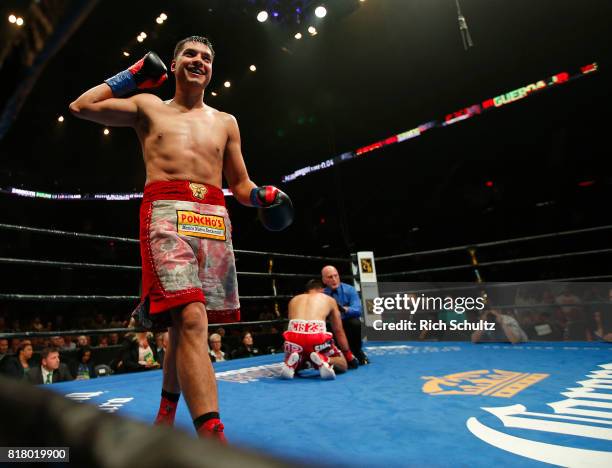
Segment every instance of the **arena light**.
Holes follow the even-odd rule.
[[[61,123],[64,122],[64,117],[61,115],[60,115],[57,120]]]
[[[315,10],[315,15],[319,18],[323,18],[326,16],[327,12],[326,8],[323,6],[318,6]]]
[[[138,42],[141,43],[145,40],[144,39],[142,36],[138,36],[137,39]]]
[[[166,14],[165,13],[161,13],[159,17],[164,21],[168,18]]]
[[[309,34],[311,34],[313,36],[317,34],[317,31],[315,27],[313,26],[309,26],[308,29]]]
[[[268,21],[267,20],[269,16],[267,12],[268,11],[260,11],[257,16],[257,20],[262,23],[266,21]]]
[[[252,65],[249,67],[250,71],[255,72],[257,69],[255,65]]]
[[[211,92],[212,97],[213,96],[217,96],[217,94],[214,90],[213,92]]]
[[[224,83],[224,87],[226,88],[230,88],[231,86],[231,82],[229,81],[225,81]]]
[[[107,128],[106,127],[103,131],[104,136],[105,135],[109,135],[110,134],[110,130]]]
[[[125,57],[129,57],[131,55],[126,51],[124,51],[123,54]]]
[[[15,24],[17,20],[17,17],[15,15],[11,14],[8,18],[8,20],[11,24]]]
[[[24,24],[24,20],[20,17],[19,16],[16,20],[17,27],[18,26],[22,26]]]
[[[300,39],[302,38],[302,34],[298,32],[299,33],[297,33],[294,35],[295,39],[299,40]]]
[[[156,18],[156,23],[161,25],[161,23],[162,25],[164,21],[161,17],[157,17],[159,18]]]

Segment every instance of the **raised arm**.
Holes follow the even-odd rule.
[[[138,113],[138,106],[137,102],[138,96],[134,96],[128,99],[114,98],[111,88],[105,83],[90,89],[83,94],[70,104],[69,108],[72,114],[79,118],[92,121],[104,125],[118,127],[131,127],[135,126]]]
[[[88,90],[68,106],[71,112],[77,117],[110,126],[135,126],[139,108],[138,103],[145,99],[157,99],[151,95],[139,95],[126,99],[118,99],[132,91],[154,88],[160,85],[167,79],[166,68],[161,59],[153,52],[149,52],[143,58],[127,69],[108,79],[102,84]]]

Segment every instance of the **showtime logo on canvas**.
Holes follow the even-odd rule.
[[[612,441],[612,363],[600,365],[587,376],[587,380],[577,381],[578,387],[573,387],[560,394],[567,398],[547,404],[553,412],[531,412],[522,404],[499,407],[480,408],[495,416],[507,428],[534,431],[534,438],[512,435],[490,427],[475,417],[470,417],[465,424],[471,433],[483,441],[502,450],[543,462],[565,466],[612,467],[612,451],[581,448],[587,441]],[[563,444],[540,440],[553,439],[555,435],[562,436],[565,441],[570,435],[571,446],[567,442]],[[612,443],[607,446],[612,450]]]

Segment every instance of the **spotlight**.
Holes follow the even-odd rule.
[[[147,34],[145,32],[141,32],[139,36],[140,36],[144,39],[148,38],[147,37]]]
[[[326,8],[324,6],[320,6],[315,9],[315,15],[319,18],[323,18],[326,16],[327,12]]]
[[[64,122],[64,117],[60,115],[57,120],[61,123]]]
[[[302,38],[302,34],[298,32],[299,33],[297,33],[294,35],[295,39],[299,39],[298,40]]]
[[[250,71],[255,72],[257,68],[256,67],[255,65],[252,65],[249,67]]]
[[[24,20],[20,17],[19,16],[16,20],[17,27],[18,26],[22,26],[24,24]]]
[[[17,19],[17,17],[15,15],[11,14],[8,18],[9,22],[13,24],[16,23]]]
[[[260,11],[257,16],[257,19],[258,21],[263,23],[264,22],[268,19],[268,13],[265,11]]]
[[[217,96],[217,93],[213,91],[212,93],[211,91],[211,95],[213,96]]]
[[[315,27],[311,26],[309,27],[308,28],[308,32],[313,36],[317,34],[317,31]]]
[[[138,36],[137,39],[138,42],[142,43],[144,40],[145,39],[141,36]]]
[[[231,87],[231,83],[229,81],[225,81],[224,83],[224,87],[228,88]]]
[[[123,54],[125,57],[129,57],[131,55],[126,51],[124,51]]]
[[[103,131],[104,136],[105,135],[109,135],[110,134],[110,130],[107,128],[106,127]]]
[[[168,18],[166,14],[165,13],[161,13],[159,17],[164,21]]]
[[[159,16],[156,20],[156,23],[161,25],[162,23],[163,25],[164,20],[160,17]]]

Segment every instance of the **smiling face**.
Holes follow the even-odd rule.
[[[178,52],[171,64],[171,70],[175,75],[177,86],[197,87],[203,89],[210,83],[212,75],[213,55],[212,51],[207,45],[197,42],[186,42]]]

